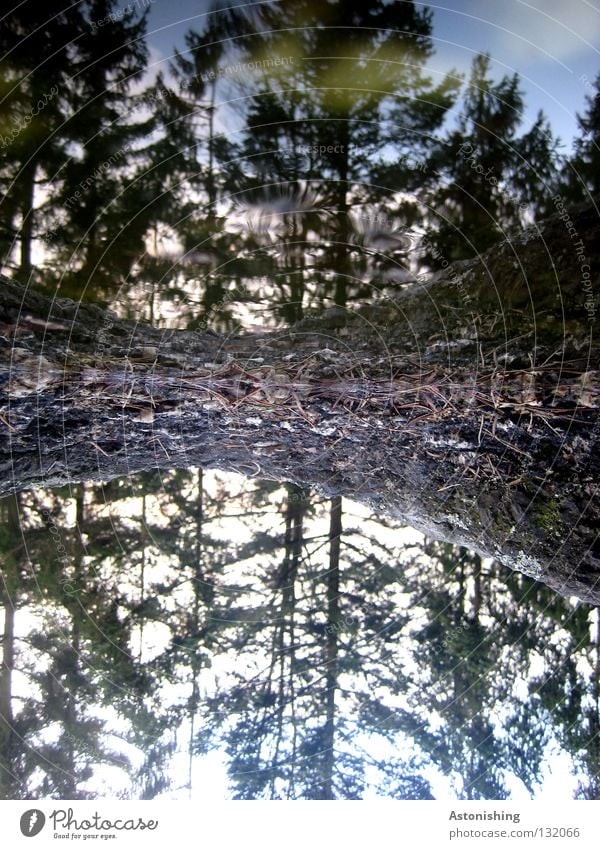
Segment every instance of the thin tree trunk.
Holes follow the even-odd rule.
[[[15,612],[16,598],[14,594],[9,594],[4,588],[0,586],[0,596],[4,617],[4,625],[2,637],[2,657],[0,669],[0,799],[8,799],[13,798],[13,783],[11,779],[13,767],[13,745],[15,741],[13,726],[12,695],[12,676],[14,668]]]
[[[14,720],[12,700],[13,692],[13,674],[15,667],[15,614],[18,603],[17,594],[18,570],[9,564],[4,566],[0,572],[0,602],[3,612],[4,623],[2,637],[2,651],[0,667],[0,799],[16,798],[16,778],[14,774],[15,748],[18,744],[14,729]],[[19,518],[18,495],[4,500],[2,507],[4,524],[9,530],[11,539],[20,539],[16,549],[12,552],[18,565],[22,553],[21,536]]]
[[[28,281],[32,268],[32,249],[35,218],[34,208],[35,196],[35,179],[37,168],[37,163],[30,161],[21,169],[20,178],[22,184],[21,217],[20,238],[21,242],[19,275],[23,281]]]
[[[342,530],[342,499],[340,495],[331,499],[329,541],[329,566],[327,576],[327,623],[325,656],[326,670],[326,716],[323,740],[324,753],[323,770],[322,799],[329,800],[334,799],[335,740],[335,724],[336,702],[335,697],[338,684],[338,648],[340,617],[339,601],[340,575],[340,550]]]
[[[292,750],[296,750],[297,731],[295,720],[295,694],[294,690],[295,644],[294,619],[296,600],[295,593],[304,542],[304,517],[309,503],[307,491],[288,483],[285,513],[284,557],[277,584],[281,592],[280,610],[273,640],[271,667],[273,673],[276,663],[279,669],[275,742],[272,764],[270,789],[271,798],[275,798],[276,782],[281,770],[279,754],[285,735],[285,712],[288,707],[292,716]],[[291,767],[291,774],[287,790],[288,798],[294,798],[294,766],[292,758]]]
[[[217,195],[214,168],[214,123],[216,92],[216,83],[212,82],[211,89],[210,104],[208,108],[208,122],[209,126],[208,141],[208,170],[206,184],[209,203],[208,214],[211,219],[215,218],[217,213],[216,206]]]
[[[475,565],[473,573],[474,590],[473,603],[473,617],[477,623],[479,620],[483,601],[482,586],[482,562],[480,557],[476,556],[475,561]]]
[[[147,533],[147,507],[146,494],[142,494],[142,510],[140,527],[140,531],[143,538],[141,546],[140,561],[140,581],[139,606],[143,612],[145,602],[146,576],[146,558],[148,534]],[[145,615],[142,613],[139,624],[139,639],[138,662],[142,662],[143,651],[144,647],[144,625]]]
[[[450,268],[443,279],[408,287],[396,300],[364,308],[334,332],[325,322],[307,319],[287,331],[233,336],[161,331],[140,323],[122,321],[94,306],[47,299],[7,281],[0,290],[0,321],[16,343],[0,348],[0,399],[6,443],[0,446],[0,477],[4,491],[110,478],[149,468],[213,467],[320,488],[327,496],[345,495],[405,521],[434,538],[460,544],[543,581],[558,590],[600,604],[600,553],[595,529],[600,525],[596,488],[600,470],[598,411],[600,404],[599,346],[593,331],[593,306],[582,283],[580,263],[566,223],[557,217],[543,223],[540,238],[525,234],[473,261]],[[593,210],[574,210],[570,217],[591,268],[599,261],[600,225]]]
[[[591,696],[592,704],[589,713],[589,730],[590,734],[589,747],[589,767],[590,799],[600,800],[600,607],[595,609],[595,637],[593,651],[593,662]]]
[[[76,614],[72,614],[71,638],[69,648],[69,656],[70,674],[65,675],[64,684],[64,693],[65,707],[63,723],[64,735],[62,744],[65,748],[67,753],[67,766],[64,777],[65,796],[69,799],[78,799],[77,755],[78,756],[74,741],[80,736],[78,717],[78,695],[75,689],[76,683],[79,679],[81,651],[79,623],[76,618]]]
[[[339,235],[337,237],[337,244],[335,249],[337,254],[334,266],[337,270],[334,300],[336,305],[345,307],[347,299],[348,280],[352,278],[352,269],[350,265],[347,243],[347,236],[349,227],[348,216],[348,184],[349,162],[349,133],[347,121],[340,123],[340,131],[342,142],[341,146],[342,152],[340,159],[338,173],[338,195],[337,210]]]
[[[191,627],[196,640],[200,630],[200,609],[204,576],[203,551],[204,501],[203,480],[203,472],[200,468],[197,473],[195,523],[195,539],[193,589],[194,598]],[[188,746],[188,779],[187,786],[189,799],[192,799],[193,788],[192,784],[193,776],[194,742],[196,730],[196,715],[198,711],[200,700],[199,678],[201,669],[199,648],[196,642],[190,656],[190,668],[192,680],[192,686],[188,706],[190,731]]]

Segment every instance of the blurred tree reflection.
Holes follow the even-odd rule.
[[[2,589],[3,629],[0,687],[2,793],[4,798],[88,798],[116,786],[120,795],[145,798],[194,791],[194,765],[212,750],[225,762],[235,798],[361,798],[374,793],[396,798],[433,798],[446,779],[456,799],[510,798],[517,783],[533,795],[540,784],[549,747],[568,753],[579,778],[578,798],[598,796],[598,657],[597,612],[580,603],[574,607],[542,585],[447,544],[388,543],[398,531],[365,519],[358,524],[337,499],[326,501],[290,483],[281,502],[277,484],[256,484],[246,493],[201,472],[180,471],[97,486],[80,486],[70,493],[35,493],[4,500]]]
[[[76,60],[77,45],[73,35],[84,30],[84,21],[80,5],[58,0],[51,0],[43,5],[30,2],[21,3],[0,18],[0,76],[2,137],[0,155],[0,182],[2,189],[2,200],[0,204],[0,244],[3,266],[17,260],[20,277],[27,283],[32,270],[34,242],[39,233],[45,230],[42,223],[44,214],[36,205],[36,186],[40,184],[48,187],[68,156],[66,148],[69,138],[64,126],[64,116],[70,105],[72,63]]]
[[[549,200],[558,178],[557,145],[545,116],[540,112],[529,130],[522,135],[518,134],[524,119],[524,101],[519,75],[504,76],[496,82],[490,76],[490,55],[480,53],[473,61],[471,75],[463,96],[463,104],[456,127],[450,129],[431,157],[437,179],[428,194],[436,217],[430,226],[426,242],[429,248],[428,258],[438,268],[445,262],[474,257],[502,239],[505,230],[523,225],[527,220],[527,214],[537,216],[549,213]]]
[[[448,544],[405,542],[406,530],[380,516],[356,519],[350,505],[295,485],[253,480],[245,485],[207,470],[172,470],[58,491],[37,491],[1,501],[0,798],[91,798],[106,793],[145,798],[194,792],[194,766],[211,751],[222,757],[234,798],[351,799],[377,794],[400,799],[429,799],[445,789],[458,799],[509,798],[516,788],[535,794],[551,751],[568,753],[578,781],[576,798],[600,799],[600,622],[598,610],[563,599],[544,586]],[[476,56],[456,122],[447,123],[461,83],[453,71],[437,78],[426,71],[433,54],[432,15],[413,2],[307,1],[213,9],[202,32],[189,31],[167,74],[149,78],[144,16],[111,0],[26,2],[0,21],[1,157],[0,247],[5,265],[63,295],[109,303],[136,320],[143,314],[154,324],[230,332],[241,322],[298,322],[333,305],[356,307],[411,281],[422,258],[433,268],[471,256],[550,209],[556,188],[575,201],[598,191],[598,76],[572,154],[557,177],[557,142],[543,113],[524,129],[525,102],[517,74],[493,80],[489,56]],[[413,261],[410,227],[425,233],[425,255]],[[35,269],[35,249],[43,244],[45,269]]]
[[[574,153],[564,162],[563,184],[562,188],[565,195],[572,201],[589,201],[590,197],[600,192],[600,72],[592,83],[584,74],[583,80],[590,93],[586,96],[587,108],[584,114],[577,114],[579,134],[574,143]]]

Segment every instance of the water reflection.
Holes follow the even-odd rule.
[[[538,792],[560,752],[568,758],[574,774],[565,781],[565,795],[600,799],[600,622],[598,610],[560,598],[545,587],[466,551],[429,541],[344,501],[324,501],[315,492],[197,470],[156,473],[64,490],[28,492],[1,502],[0,798],[181,797],[197,791],[194,777],[227,774],[223,793],[238,798],[495,798]],[[392,296],[418,277],[472,256],[553,209],[557,193],[576,201],[599,189],[592,106],[570,166],[557,156],[557,142],[543,114],[525,131],[525,101],[518,77],[493,78],[490,57],[476,56],[464,87],[453,68],[429,74],[435,44],[429,10],[410,3],[315,0],[308,4],[216,5],[173,55],[171,71],[150,78],[143,17],[115,15],[108,26],[89,26],[98,4],[80,3],[48,21],[41,6],[22,4],[0,28],[7,127],[2,139],[0,237],[3,266],[50,293],[112,307],[119,315],[169,328],[229,333],[241,328],[278,327],[325,315],[336,325],[343,313]],[[61,94],[33,111],[51,76]]]
[[[194,782],[226,771],[223,794],[235,798],[350,799],[366,797],[496,799],[539,793],[548,768],[561,752],[569,756],[573,774],[565,783],[565,793],[593,799],[598,793],[598,611],[560,598],[545,587],[461,549],[421,539],[416,533],[370,517],[365,509],[290,485],[244,481],[234,476],[199,471],[178,472],[76,487],[69,492],[31,492],[2,501],[2,577],[3,659],[0,693],[2,798],[184,797],[195,792]]]

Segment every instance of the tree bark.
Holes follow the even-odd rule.
[[[52,302],[5,279],[0,294],[0,316],[4,339],[0,353],[0,425],[7,438],[0,450],[0,492],[115,477],[154,467],[213,467],[320,488],[326,496],[345,495],[400,518],[431,536],[463,545],[547,583],[561,593],[600,604],[600,555],[595,530],[600,524],[597,498],[599,407],[598,343],[593,333],[595,313],[589,270],[597,267],[600,226],[595,210],[579,208],[508,240],[477,259],[447,267],[442,279],[425,280],[407,288],[397,299],[362,308],[331,329],[325,320],[306,319],[286,331],[232,336],[155,329],[147,325],[120,320],[94,306],[56,299]]]

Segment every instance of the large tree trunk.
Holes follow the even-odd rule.
[[[2,491],[110,478],[154,467],[213,467],[319,487],[327,496],[346,495],[401,518],[431,536],[459,543],[544,581],[561,593],[600,603],[600,560],[595,533],[600,513],[595,495],[598,476],[598,344],[594,336],[594,307],[585,273],[597,264],[600,226],[594,210],[578,209],[566,221],[556,216],[543,224],[541,233],[526,232],[473,261],[448,268],[443,278],[410,286],[397,300],[362,309],[333,330],[324,321],[306,320],[286,331],[234,336],[164,331],[118,319],[93,306],[46,299],[6,281],[0,293],[0,319],[4,324],[0,371],[0,426],[8,438],[0,451]]]

